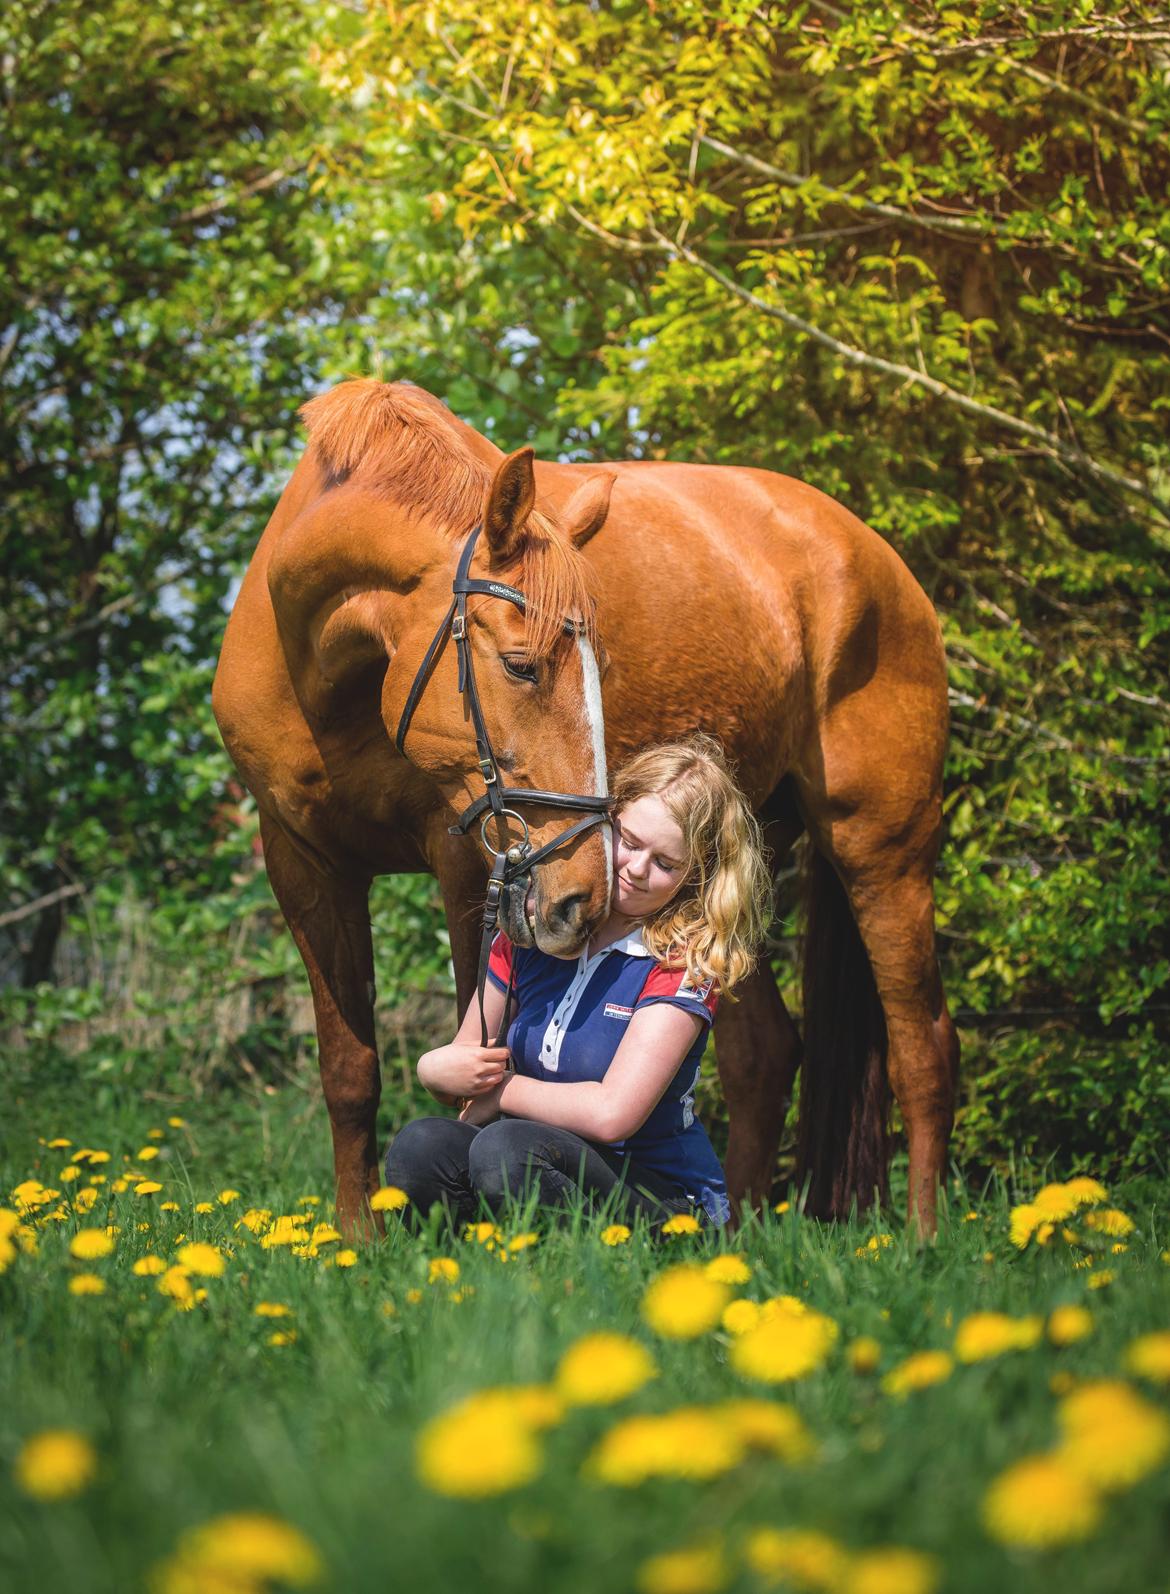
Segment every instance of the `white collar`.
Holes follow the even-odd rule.
[[[591,962],[611,952],[621,952],[625,954],[640,957],[652,956],[643,943],[641,927],[639,926],[630,933],[624,937],[611,943],[592,955],[587,961]]]

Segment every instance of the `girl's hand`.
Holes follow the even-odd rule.
[[[482,1127],[498,1118],[500,1111],[500,1098],[503,1087],[502,1083],[489,1092],[471,1099],[465,1104],[459,1115],[459,1121],[478,1127]]]
[[[460,1098],[481,1096],[497,1087],[503,1080],[509,1055],[507,1047],[490,1046],[486,1047],[456,1041],[427,1053],[420,1059],[417,1071],[420,1082],[434,1094]]]

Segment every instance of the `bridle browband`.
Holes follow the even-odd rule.
[[[467,699],[485,791],[466,808],[448,832],[463,836],[479,818],[483,846],[494,854],[485,901],[478,980],[482,1045],[488,1045],[483,1003],[491,944],[497,927],[500,903],[505,886],[596,825],[609,822],[611,798],[504,786],[490,741],[476,684],[467,629],[467,597],[480,594],[510,602],[524,613],[527,607],[524,593],[506,583],[470,578],[469,571],[481,525],[476,525],[465,540],[452,585],[452,600],[429,645],[410,688],[395,734],[396,749],[405,756],[405,741],[413,716],[449,635],[456,645],[458,671],[457,690]],[[552,840],[533,851],[526,822],[517,804],[536,804],[584,812],[584,816]],[[584,633],[584,622],[565,617],[562,623],[565,634],[576,637]],[[516,820],[523,833],[521,841],[507,845],[508,820]],[[488,843],[487,826],[493,818],[496,823],[496,846]],[[510,980],[504,1008],[505,1023],[512,987]]]

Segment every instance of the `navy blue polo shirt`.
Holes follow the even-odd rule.
[[[709,1138],[694,1114],[694,1093],[717,998],[712,982],[692,986],[685,969],[666,968],[653,960],[637,931],[588,957],[584,951],[576,961],[555,958],[535,948],[515,948],[503,931],[493,941],[488,973],[495,986],[505,992],[514,966],[515,1016],[508,1030],[508,1046],[517,1072],[547,1082],[601,1081],[608,1069],[635,1012],[660,1002],[676,1006],[702,1019],[701,1029],[672,1080],[642,1126],[624,1141],[611,1143],[644,1167],[675,1183],[719,1225],[731,1216],[724,1175]]]

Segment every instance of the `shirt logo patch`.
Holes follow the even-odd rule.
[[[710,995],[714,982],[713,980],[708,980],[697,985],[693,985],[687,975],[681,982],[679,988],[679,995],[687,994],[701,1001],[705,1002]]]
[[[604,1016],[621,1019],[628,1019],[632,1017],[634,1010],[632,1006],[628,1006],[613,1002],[606,1002],[603,1010]]]

